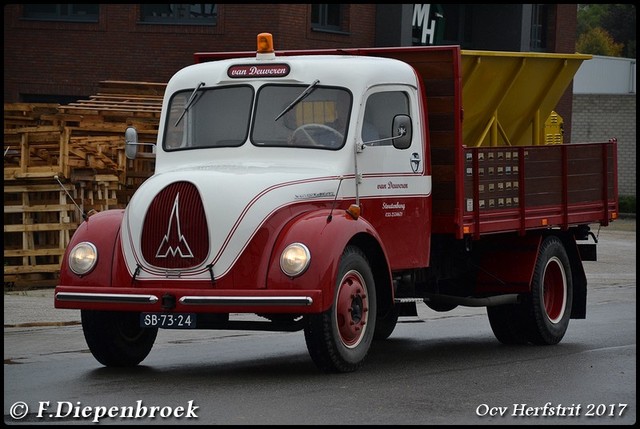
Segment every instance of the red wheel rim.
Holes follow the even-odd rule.
[[[562,263],[557,258],[553,258],[548,261],[545,271],[543,282],[543,300],[545,309],[547,316],[552,323],[558,323],[562,318],[564,314],[566,305],[567,293],[566,277]]]
[[[349,348],[354,348],[359,344],[363,337],[366,330],[369,302],[365,283],[360,274],[356,271],[349,271],[343,278],[341,282],[337,293],[336,312],[336,321],[341,340],[344,345]]]

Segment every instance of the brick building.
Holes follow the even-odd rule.
[[[458,44],[467,49],[514,51],[574,52],[576,32],[577,5],[572,4],[296,4],[169,4],[153,5],[131,4],[8,4],[4,10],[4,102],[71,102],[96,93],[100,82],[107,80],[166,82],[179,69],[193,63],[193,53],[205,51],[250,51],[255,49],[255,36],[261,32],[271,32],[276,42],[276,50],[324,48]],[[559,104],[558,111],[565,119],[566,132],[570,129],[571,97],[569,89]]]
[[[592,60],[585,62],[576,74],[574,81],[573,110],[573,126],[572,141],[592,142],[604,141],[614,137],[618,140],[618,188],[620,196],[635,196],[637,191],[636,184],[636,162],[637,156],[636,133],[636,60],[616,57],[594,56]]]

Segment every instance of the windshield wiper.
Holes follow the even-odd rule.
[[[200,82],[196,88],[194,90],[190,96],[190,97],[185,105],[184,109],[180,116],[174,125],[175,128],[180,122],[191,106],[194,102],[196,98],[196,94],[202,86],[206,85],[205,84],[204,82]]]
[[[276,121],[285,114],[289,111],[298,103],[312,92],[320,81],[317,79],[307,87],[299,96],[280,113],[274,120],[275,121]]]

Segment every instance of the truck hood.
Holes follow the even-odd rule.
[[[304,201],[334,200],[340,179],[331,170],[306,168],[292,169],[291,165],[279,168],[272,165],[212,166],[169,171],[154,175],[145,181],[128,204],[122,223],[122,244],[124,256],[131,275],[135,273],[137,279],[175,278],[199,280],[210,278],[211,268],[218,278],[226,274],[259,228],[276,210],[293,203]]]

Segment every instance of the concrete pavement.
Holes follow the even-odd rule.
[[[54,326],[80,324],[80,310],[54,309],[54,288],[43,289],[9,292],[4,293],[4,328],[40,326]]]

